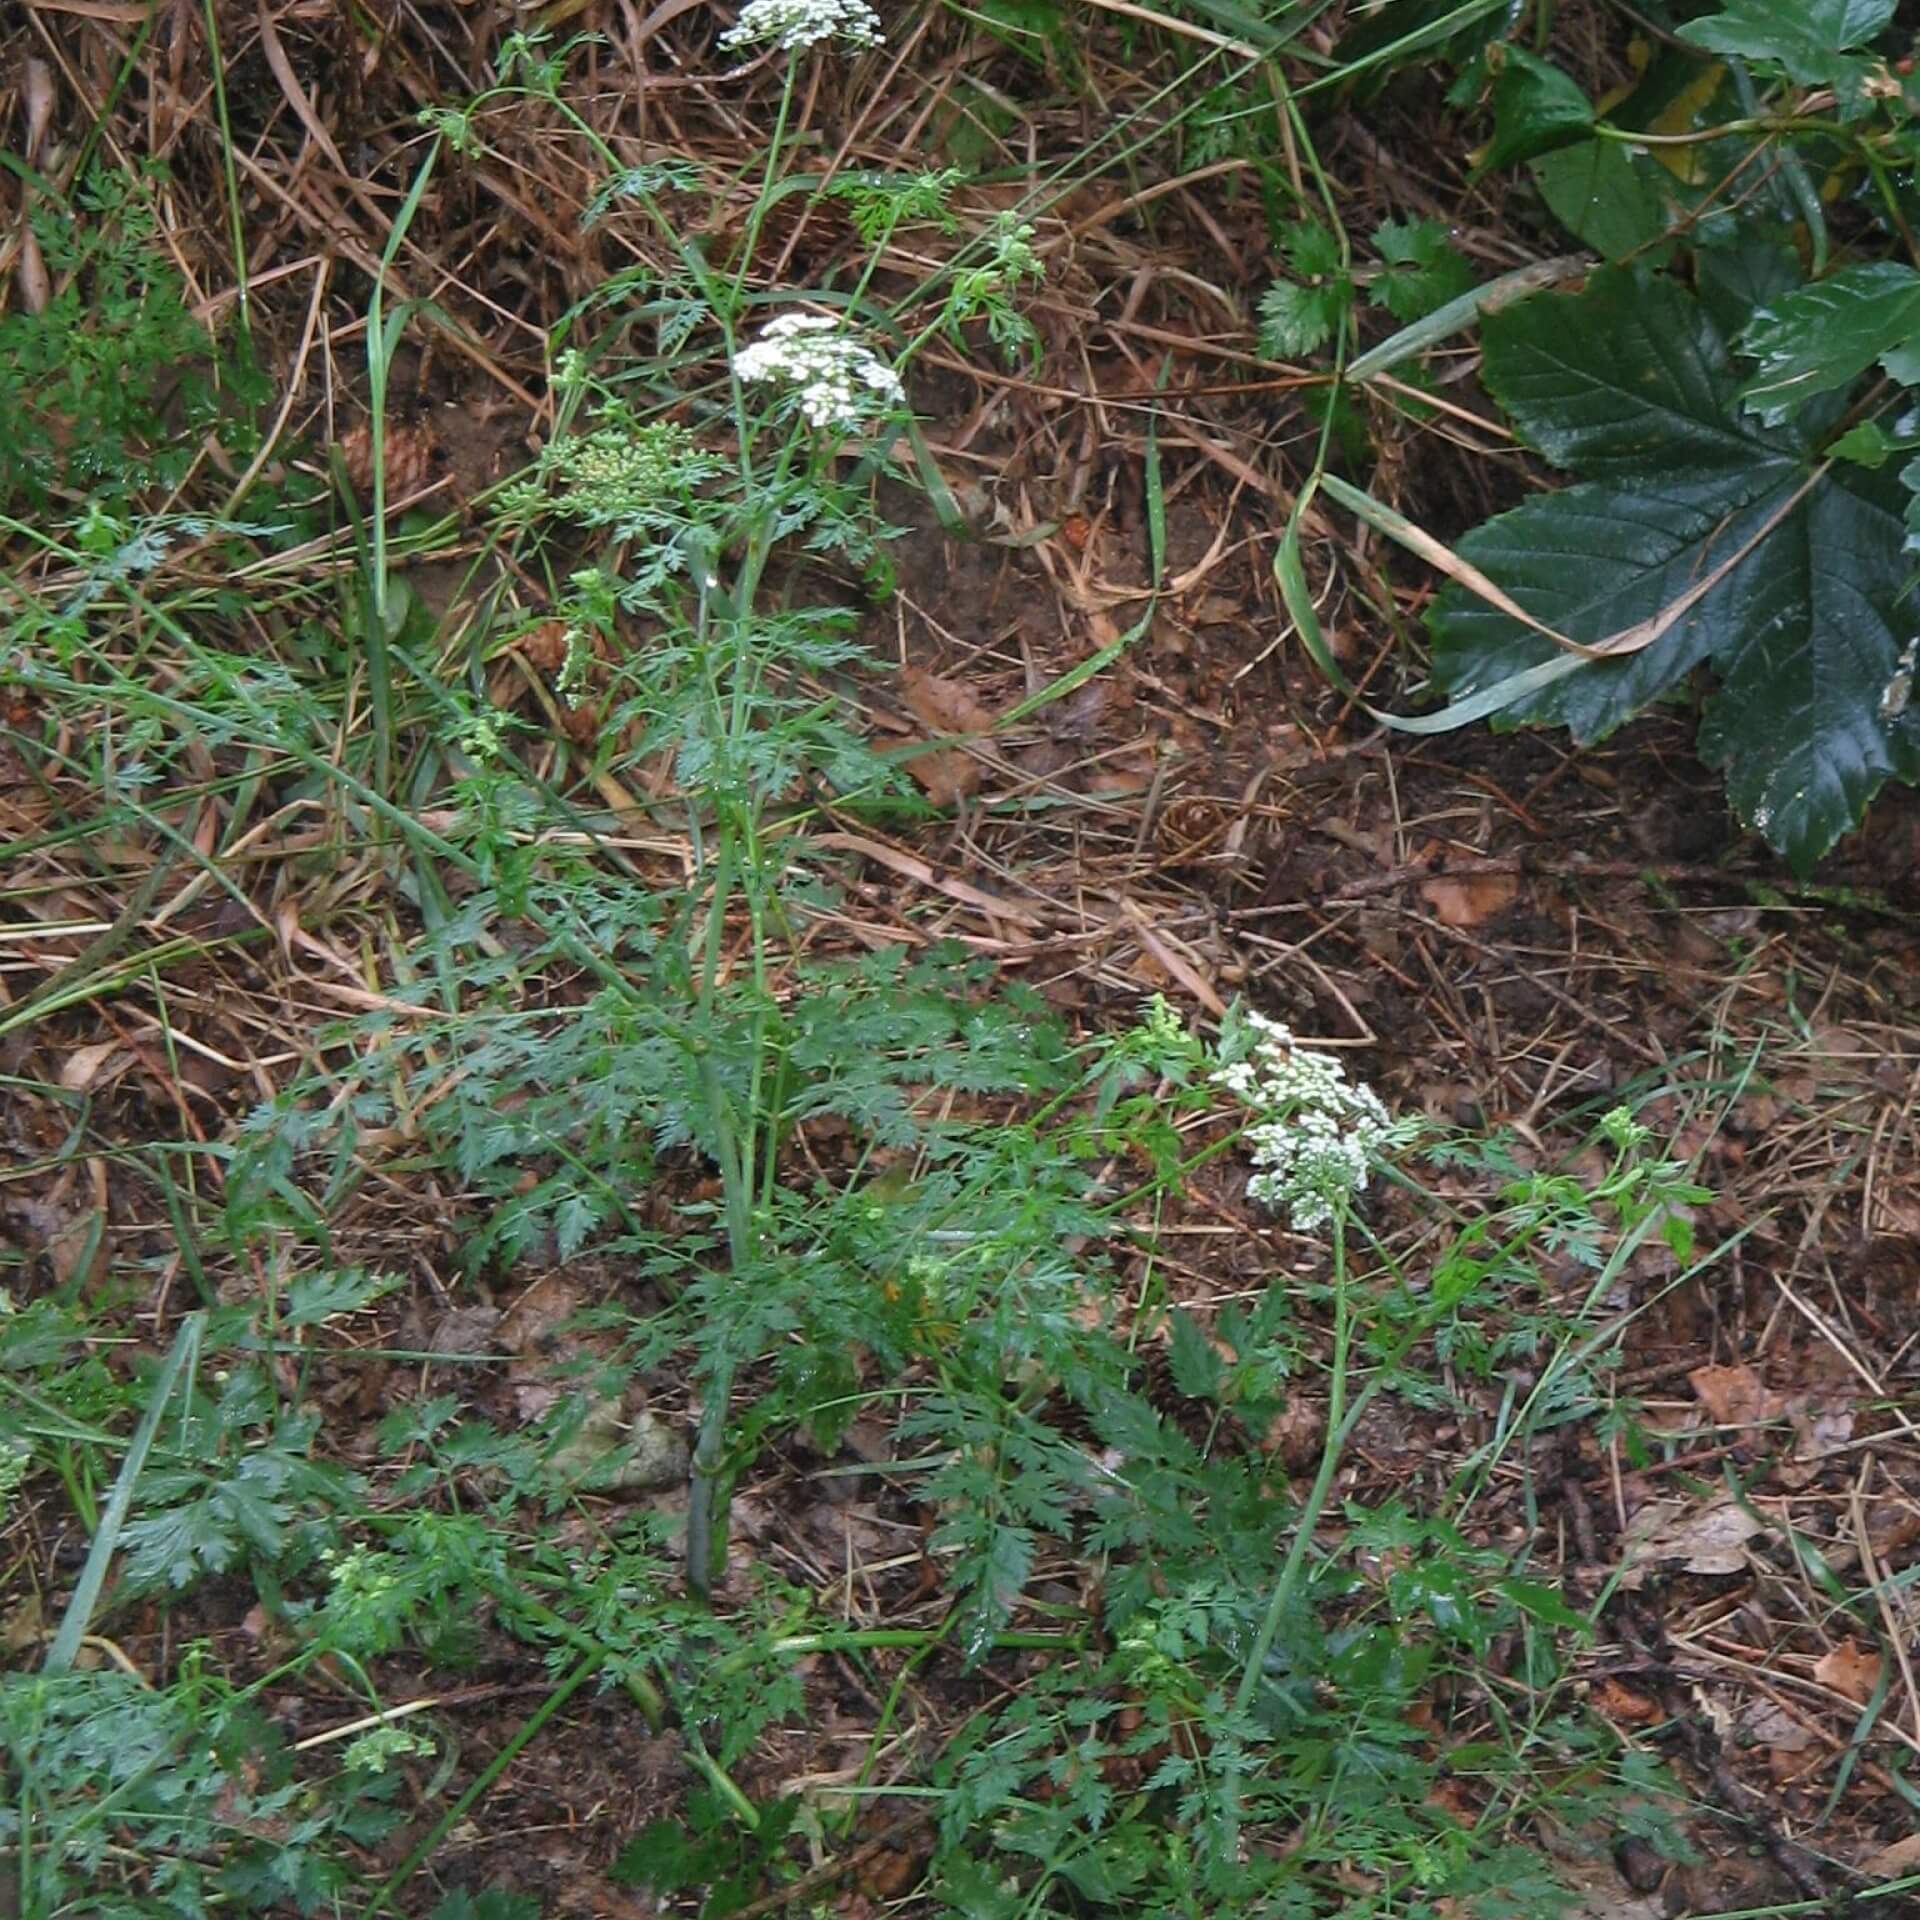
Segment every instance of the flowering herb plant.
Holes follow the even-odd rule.
[[[875,48],[883,43],[878,15],[864,0],[747,0],[735,25],[720,36],[723,50],[735,51],[766,44],[788,53],[801,53],[823,43],[836,42],[855,48]]]
[[[893,367],[831,317],[793,312],[774,317],[754,343],[734,354],[733,375],[746,385],[771,384],[789,389],[801,416],[815,429],[851,431],[870,418],[900,409],[905,403],[904,387]]]
[[[1252,1116],[1243,1137],[1256,1171],[1248,1185],[1248,1197],[1275,1213],[1286,1213],[1297,1233],[1316,1233],[1367,1187],[1374,1158],[1392,1141],[1409,1138],[1409,1129],[1395,1127],[1383,1103],[1370,1087],[1350,1080],[1343,1064],[1333,1054],[1301,1046],[1288,1026],[1255,1010],[1241,1013],[1231,1048],[1239,1055],[1217,1070],[1214,1082],[1246,1106]]]

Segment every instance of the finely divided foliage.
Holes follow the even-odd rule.
[[[751,171],[621,151],[576,106],[576,48],[513,34],[481,99],[424,113],[392,259],[451,160],[487,167],[503,113],[577,146],[585,219],[637,264],[571,306],[544,362],[551,413],[523,471],[468,498],[429,547],[482,561],[457,619],[405,583],[418,522],[377,519],[341,456],[249,494],[270,450],[161,253],[145,192],[88,175],[57,299],[0,321],[0,507],[47,521],[54,584],[8,630],[40,719],[18,729],[47,791],[86,768],[99,810],[71,829],[104,870],[149,841],[191,884],[163,910],[134,893],[108,942],[229,891],[241,934],[313,963],[328,1014],[224,1107],[176,1072],[183,1136],[124,1159],[158,1198],[139,1287],[81,1246],[59,1284],[0,1304],[0,1498],[44,1516],[63,1582],[7,1622],[28,1658],[1,1680],[0,1902],[32,1920],[341,1912],[535,1920],[521,1896],[438,1884],[486,1794],[564,1712],[605,1715],[663,1757],[675,1814],[630,1836],[611,1877],[714,1919],[780,1896],[873,1904],[812,1867],[863,1861],[868,1804],[914,1797],[913,1912],[1012,1920],[1132,1915],[1491,1920],[1558,1909],[1538,1837],[1642,1831],[1675,1852],[1654,1750],[1592,1716],[1574,1660],[1607,1602],[1558,1590],[1530,1506],[1486,1524],[1474,1502],[1601,1420],[1651,1458],[1611,1377],[1646,1255],[1691,1275],[1697,1185],[1622,1105],[1569,1107],[1570,1171],[1524,1141],[1413,1123],[1281,1019],[1238,1004],[1202,1033],[1161,1000],[1066,1016],[1018,973],[1068,943],[973,937],[871,902],[936,804],[859,699],[886,674],[863,615],[892,592],[887,499],[921,484],[959,517],[908,390],[930,349],[990,357],[996,397],[1043,343],[1025,307],[1046,275],[1053,190],[1006,191],[1014,121],[984,86],[940,137],[980,143],[968,165],[843,168],[794,116],[826,48],[883,44],[865,0],[750,0],[716,43],[778,94]],[[1489,166],[1539,161],[1543,196],[1607,236],[1580,292],[1480,302],[1471,250],[1439,220],[1386,218],[1355,247],[1274,51],[1251,132],[1212,56],[1188,76],[1220,178],[1257,166],[1282,276],[1230,354],[1335,357],[1297,378],[1320,462],[1367,459],[1367,405],[1474,416],[1416,364],[1428,346],[1478,327],[1485,389],[1530,453],[1571,476],[1460,542],[1505,605],[1452,585],[1432,607],[1434,685],[1592,741],[1709,670],[1702,740],[1742,815],[1803,867],[1831,848],[1886,780],[1920,778],[1911,579],[1920,493],[1920,278],[1904,263],[1834,259],[1816,193],[1791,247],[1649,175],[1573,81],[1474,2],[1419,11],[1399,52],[1313,55],[1353,82],[1414,53],[1459,68],[1458,105],[1492,114]],[[1682,34],[1777,88],[1829,88],[1842,130],[1892,111],[1880,0],[1739,1]],[[1366,1419],[1396,1405],[1485,1437],[1448,1487],[1382,1495],[1346,1476]],[[256,802],[324,880],[362,855],[367,901],[323,901],[350,935],[245,890]],[[482,1760],[448,1732],[442,1680],[507,1652],[546,1683]],[[1028,704],[1049,707],[1157,632],[1168,501],[1149,383],[1144,615]],[[792,1730],[837,1697],[866,1711],[855,1761],[788,1798]],[[767,1550],[766,1487],[837,1513],[846,1568]],[[106,945],[55,974],[50,1014],[159,986]],[[1074,50],[1049,7],[982,13],[1049,80]],[[410,309],[355,328],[378,408]],[[414,1287],[342,1248],[384,1206]],[[177,426],[205,453],[220,513],[182,514]],[[834,236],[816,277],[777,219],[800,206]],[[111,1044],[148,1062],[183,1038],[166,1016]],[[1041,775],[1013,796],[1031,819],[1081,796]],[[1008,549],[1075,545],[1053,522],[992,530]],[[1392,324],[1400,350],[1366,373],[1359,336]],[[294,1739],[289,1690],[335,1723]],[[62,1114],[93,1101],[81,1050]]]

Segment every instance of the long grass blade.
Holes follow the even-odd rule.
[[[195,1311],[184,1318],[168,1357],[153,1384],[145,1410],[133,1436],[73,1594],[43,1666],[48,1675],[69,1672],[90,1625],[137,1488],[168,1403],[182,1375],[197,1363],[206,1321],[205,1311]]]

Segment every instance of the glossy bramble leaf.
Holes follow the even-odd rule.
[[[1656,183],[1657,165],[1633,154],[1619,140],[1595,138],[1539,156],[1531,164],[1531,172],[1549,208],[1572,235],[1614,262],[1633,254],[1654,257],[1670,226],[1669,210]]]
[[[1664,278],[1609,269],[1577,297],[1537,297],[1488,318],[1485,377],[1525,440],[1587,482],[1537,498],[1477,529],[1458,549],[1536,619],[1579,644],[1595,645],[1699,593],[1649,646],[1566,674],[1504,708],[1498,724],[1564,724],[1584,743],[1599,739],[1706,665],[1718,681],[1703,710],[1701,749],[1725,774],[1735,811],[1804,873],[1851,828],[1886,779],[1920,780],[1920,729],[1886,697],[1916,624],[1904,554],[1906,495],[1893,476],[1818,460],[1818,430],[1831,429],[1830,408],[1812,407],[1804,421],[1768,429],[1739,409],[1739,373],[1720,328],[1702,304]],[[1511,617],[1451,586],[1434,609],[1436,681],[1459,700],[1565,654]]]
[[[1895,0],[1730,0],[1719,14],[1680,27],[1680,37],[1714,54],[1776,66],[1796,85],[1834,87],[1844,107],[1861,101],[1872,63],[1856,52],[1887,26],[1895,11]]]
[[[1877,360],[1902,381],[1912,380],[1911,356],[1920,337],[1920,273],[1898,262],[1883,261],[1846,268],[1814,284],[1800,288],[1756,312],[1741,336],[1741,349],[1758,363],[1758,371],[1742,391],[1743,403],[1767,424],[1778,424],[1818,394],[1845,388]]]
[[[1499,48],[1500,64],[1491,89],[1496,131],[1481,159],[1481,171],[1490,171],[1521,162],[1583,138],[1594,123],[1594,110],[1579,86],[1555,66],[1512,44]]]

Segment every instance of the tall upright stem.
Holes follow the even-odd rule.
[[[1302,1580],[1315,1531],[1330,1495],[1347,1434],[1346,1388],[1351,1330],[1349,1310],[1344,1208],[1336,1208],[1333,1223],[1333,1278],[1334,1336],[1326,1430],[1317,1474],[1295,1525],[1294,1535],[1244,1670],[1235,1703],[1237,1714],[1244,1715],[1250,1706],[1282,1622],[1292,1610]],[[1353,1409],[1357,1416],[1370,1392]]]

